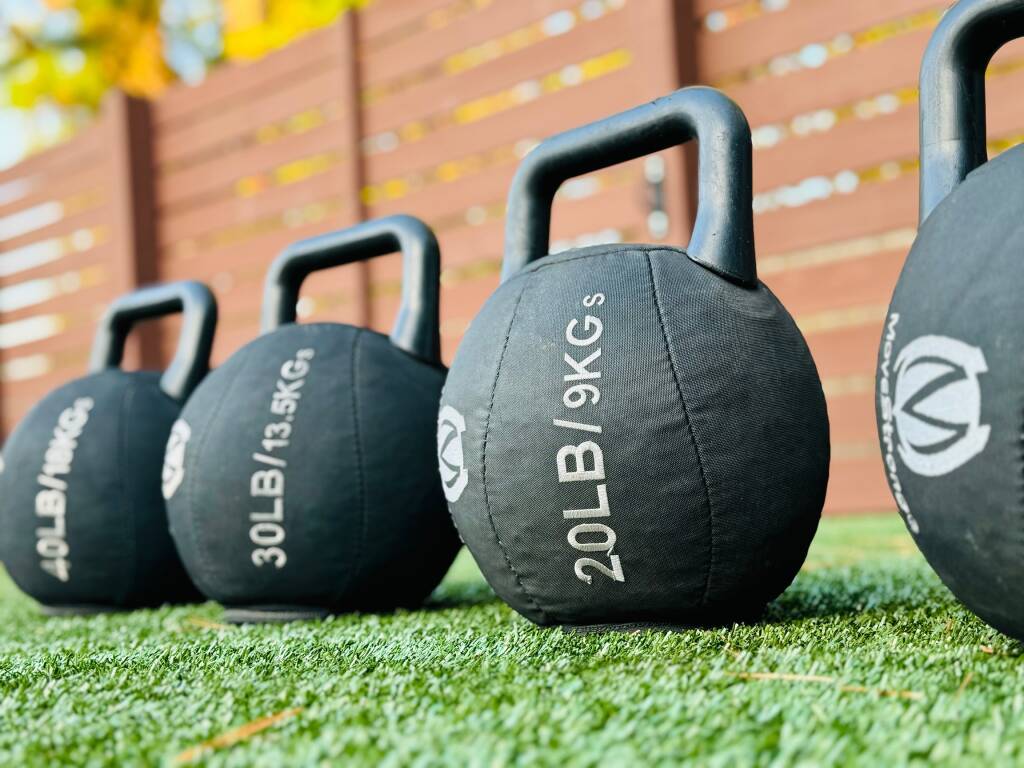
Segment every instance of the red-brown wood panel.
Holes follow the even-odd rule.
[[[121,113],[112,108],[74,140],[0,173],[0,190],[7,191],[0,206],[0,439],[10,430],[38,398],[59,384],[83,373],[96,318],[119,289],[117,277],[123,270],[122,252],[115,253],[109,237],[123,225],[124,219],[118,206],[112,177],[116,168],[110,151],[103,151],[121,134],[116,122]]]
[[[702,75],[712,80],[727,78],[734,72],[757,65],[773,57],[795,52],[810,44],[826,44],[841,35],[856,35],[927,10],[939,14],[948,6],[947,2],[931,0],[818,0],[809,3],[797,0],[784,10],[776,13],[767,13],[754,20],[720,32],[702,29],[698,37]],[[899,30],[894,28],[891,33],[898,34]]]
[[[881,251],[867,256],[833,264],[785,271],[777,274],[762,275],[762,279],[795,316],[804,316],[836,309],[888,302],[900,272],[904,256],[903,252]]]
[[[319,66],[278,88],[254,95],[251,99],[218,105],[217,109],[205,111],[177,130],[159,134],[161,140],[156,143],[156,161],[158,166],[185,167],[207,156],[210,149],[223,151],[239,147],[246,148],[257,143],[256,131],[261,127],[286,120],[311,107],[319,107],[326,101],[339,98],[340,92],[340,73],[336,67],[326,66],[332,63],[332,59],[324,59]]]
[[[85,128],[71,140],[38,154],[30,156],[19,163],[13,168],[0,172],[0,178],[4,179],[3,184],[16,181],[40,181],[46,178],[55,178],[68,169],[84,163],[90,164],[89,156],[102,148],[104,139],[107,138],[107,128],[103,120],[99,120]]]
[[[795,208],[785,208],[755,216],[755,228],[760,253],[774,253],[851,238],[857,235],[884,231],[914,223],[917,211],[917,174],[911,173],[893,180],[861,185],[853,194],[839,195]]]
[[[885,479],[876,441],[848,445],[833,445],[833,456],[825,505],[826,512],[833,514],[856,514],[886,512],[896,515],[895,507]]]
[[[886,87],[912,85],[916,82],[921,58],[931,30],[923,29],[905,36],[892,38],[868,47],[854,50],[817,68],[807,68],[787,74],[725,85],[724,89],[743,107],[753,125],[782,120],[789,116],[832,104],[843,103],[874,95]]]
[[[524,138],[542,139],[547,136],[642,101],[635,95],[630,99],[630,88],[636,79],[628,67],[599,79],[570,88],[551,97],[527,102],[496,115],[471,124],[455,126],[427,135],[420,141],[404,143],[392,151],[370,153],[366,159],[367,177],[373,181],[402,175],[410,168],[420,167],[426,158],[457,158],[494,147],[514,143]]]
[[[401,41],[401,55],[395,55],[394,50],[368,50],[360,59],[364,87],[371,91],[380,86],[394,86],[436,71],[437,75],[443,74],[445,61],[449,57],[462,54],[478,46],[488,45],[490,49],[487,54],[492,61],[503,62],[501,40],[512,33],[521,32],[541,23],[548,16],[562,10],[575,10],[583,0],[518,0],[514,2],[499,2],[481,3],[478,8],[453,18],[451,22],[436,30],[427,24]],[[364,13],[364,38],[368,33]]]
[[[563,67],[582,62],[591,57],[620,46],[616,33],[621,30],[625,11],[618,11],[579,25],[569,32],[555,37],[547,37],[509,54],[457,74],[443,75],[439,72],[415,86],[406,88],[387,98],[380,98],[366,108],[366,127],[370,133],[395,127],[413,119],[420,118],[490,94],[495,91],[559,71]],[[432,52],[434,41],[428,38],[423,40],[424,46]]]
[[[157,204],[163,214],[174,214],[190,208],[205,205],[212,200],[244,194],[240,188],[248,178],[260,183],[247,187],[247,195],[258,194],[261,190],[281,184],[274,179],[296,163],[315,161],[327,155],[333,164],[352,159],[344,156],[339,139],[339,127],[335,118],[319,126],[297,134],[285,136],[278,140],[246,149],[237,145],[231,150],[217,153],[202,161],[162,174],[158,188]]]
[[[155,111],[154,155],[157,167],[155,196],[159,219],[159,272],[162,279],[200,279],[209,282],[217,297],[221,312],[213,359],[219,362],[257,334],[263,276],[272,259],[291,242],[354,222],[359,210],[359,156],[355,114],[354,52],[348,42],[353,17],[345,17],[337,24],[311,34],[257,62],[219,68],[199,88],[176,88],[160,99]],[[358,322],[366,313],[359,267],[312,276],[303,287],[304,298],[330,293],[334,301],[306,301],[302,307],[315,310],[308,319]]]
[[[155,101],[154,124],[165,133],[186,128],[195,121],[223,109],[265,97],[269,91],[290,87],[294,82],[314,69],[329,66],[328,60],[339,55],[342,44],[336,24],[306,35],[287,47],[256,62],[229,65],[220,68],[198,86],[178,85],[167,90]]]
[[[447,18],[461,12],[473,12],[476,8],[486,6],[496,0],[402,0],[396,2],[385,0],[375,0],[359,15],[363,33],[369,41],[392,33],[410,28],[414,30],[434,28],[438,25],[430,21],[432,15],[437,14],[439,18]],[[405,42],[403,36],[395,42]]]
[[[441,325],[444,360],[450,361],[464,330],[496,285],[500,268],[505,195],[519,160],[534,141],[651,99],[679,85],[681,76],[721,86],[744,107],[755,133],[755,224],[762,275],[803,328],[824,380],[832,423],[833,463],[827,510],[846,513],[892,508],[874,445],[873,391],[875,358],[885,307],[913,235],[917,204],[917,77],[921,54],[946,0],[790,0],[785,4],[735,0],[521,0],[375,0],[360,12],[252,63],[222,66],[198,87],[174,86],[152,104],[152,195],[157,234],[155,274],[164,279],[199,278],[212,284],[222,308],[214,359],[218,362],[257,333],[263,276],[272,258],[291,242],[370,216],[411,212],[436,228],[443,250]],[[125,282],[134,255],[126,252],[123,185],[111,184],[110,141],[120,133],[112,109],[74,140],[0,174],[0,220],[51,201],[66,205],[62,217],[0,242],[0,275],[7,255],[38,258],[0,281],[0,434],[44,391],[82,370],[96,315]],[[557,241],[599,237],[649,241],[650,188],[637,161],[580,181],[556,202],[552,233]],[[386,332],[394,318],[401,282],[398,256],[313,275],[302,289],[302,321],[364,322]],[[1004,143],[1024,134],[1024,42],[1000,51],[989,74],[990,135]],[[666,152],[665,194],[672,242],[684,242],[689,228],[687,166],[682,152]],[[175,324],[168,321],[156,341],[165,360],[173,349]],[[24,341],[49,323],[52,332]]]

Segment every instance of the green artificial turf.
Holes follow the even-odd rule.
[[[0,577],[0,764],[9,765],[171,763],[185,750],[225,734],[219,746],[202,751],[197,761],[220,765],[346,764],[601,765],[690,762],[700,765],[899,765],[913,763],[1008,765],[1024,763],[1024,666],[1018,644],[991,630],[955,602],[920,558],[897,517],[825,520],[804,571],[761,624],[717,630],[579,636],[535,628],[494,598],[464,552],[427,610],[388,616],[351,616],[288,626],[223,627],[215,604],[84,618],[46,619]],[[243,739],[233,729],[280,712],[280,721]]]

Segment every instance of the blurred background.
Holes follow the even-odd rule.
[[[292,241],[375,216],[405,211],[423,218],[437,230],[443,251],[442,330],[445,360],[450,361],[463,331],[499,279],[505,194],[517,162],[542,138],[696,82],[720,87],[740,103],[753,126],[759,274],[794,314],[816,357],[829,403],[834,447],[829,513],[872,512],[892,507],[877,452],[872,395],[876,349],[888,298],[915,232],[917,197],[917,71],[925,43],[948,3],[943,0],[258,0],[0,0],[0,437],[46,391],[84,371],[95,320],[113,296],[150,281],[195,278],[210,283],[222,307],[215,363],[256,335],[262,275],[274,255]],[[693,210],[694,153],[676,150],[566,183],[556,202],[553,250],[601,241],[686,242]],[[401,269],[394,256],[317,275],[308,281],[299,307],[302,320],[339,320],[388,330],[398,303]],[[989,72],[989,149],[995,154],[1024,139],[1024,45],[1002,50]],[[176,339],[173,321],[146,328],[130,349],[131,365],[160,366]]]

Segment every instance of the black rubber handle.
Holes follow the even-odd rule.
[[[919,219],[922,224],[939,203],[963,181],[969,173],[987,161],[985,94],[985,71],[992,57],[1002,45],[1024,35],[1024,0],[960,0],[944,16],[931,38],[923,60],[920,75],[920,126],[921,166]]]
[[[531,151],[520,165],[509,193],[502,281],[507,279],[531,262],[548,254],[552,203],[559,186],[568,179],[675,146],[696,138],[699,144],[698,209],[687,253],[692,260],[723,276],[745,285],[757,284],[753,228],[752,195],[752,148],[749,124],[740,108],[722,92],[706,87],[690,87],[623,113],[550,137]]]
[[[301,241],[289,246],[272,264],[265,281],[261,328],[264,334],[296,320],[296,305],[302,281],[313,272],[400,251],[403,256],[403,277],[400,309],[390,335],[393,345],[413,355],[431,362],[440,362],[439,304],[440,278],[440,251],[435,235],[425,223],[411,216],[397,215],[365,222],[352,227]]]
[[[210,289],[202,283],[191,281],[182,281],[145,287],[117,298],[107,309],[100,322],[96,332],[89,367],[90,373],[121,366],[127,336],[137,321],[181,312],[183,316],[176,352],[170,364],[161,377],[160,386],[167,395],[178,402],[183,402],[208,372],[217,319],[216,301]]]

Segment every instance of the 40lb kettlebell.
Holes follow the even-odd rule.
[[[988,162],[986,142],[985,71],[994,53],[1006,42],[1024,35],[1024,0],[961,0],[946,13],[929,43],[920,74],[920,229],[896,286],[883,331],[877,369],[877,422],[886,475],[904,521],[927,560],[954,594],[985,621],[1018,639],[1024,639],[1024,503],[1021,469],[1024,458],[1024,337],[1016,323],[1024,293],[1024,197],[1024,147],[1017,146]]]
[[[824,397],[813,359],[791,316],[756,276],[752,217],[751,140],[745,116],[727,96],[709,88],[687,88],[643,106],[548,139],[526,156],[510,188],[502,283],[472,323],[459,348],[443,393],[438,426],[439,464],[457,528],[495,591],[518,612],[541,625],[715,624],[754,617],[791,582],[803,561],[820,517],[829,471],[829,428]],[[685,142],[693,138],[699,142],[699,208],[688,249],[657,245],[606,244],[547,256],[552,199],[564,180]]]
[[[272,264],[265,281],[261,336],[241,349],[206,379],[186,405],[177,430],[182,439],[168,441],[167,465],[181,467],[182,482],[167,495],[172,534],[189,572],[203,593],[227,606],[230,621],[273,621],[315,617],[346,610],[382,610],[418,604],[434,589],[450,565],[459,546],[434,465],[434,421],[446,371],[439,360],[439,249],[433,233],[419,219],[396,215],[304,241],[290,247]],[[401,307],[390,338],[363,328],[333,323],[296,324],[296,302],[302,280],[315,271],[397,251],[404,255]]]
[[[4,470],[0,475],[0,558],[16,584],[51,613],[88,613],[194,600],[200,597],[181,565],[168,530],[161,475],[165,445],[183,402],[207,372],[217,315],[214,297],[206,286],[192,281],[147,287],[114,300],[97,329],[88,375],[62,386],[41,400],[16,428],[4,448]],[[128,332],[137,321],[182,311],[183,317],[177,350],[171,364],[162,374],[148,371],[129,372],[119,369]]]

